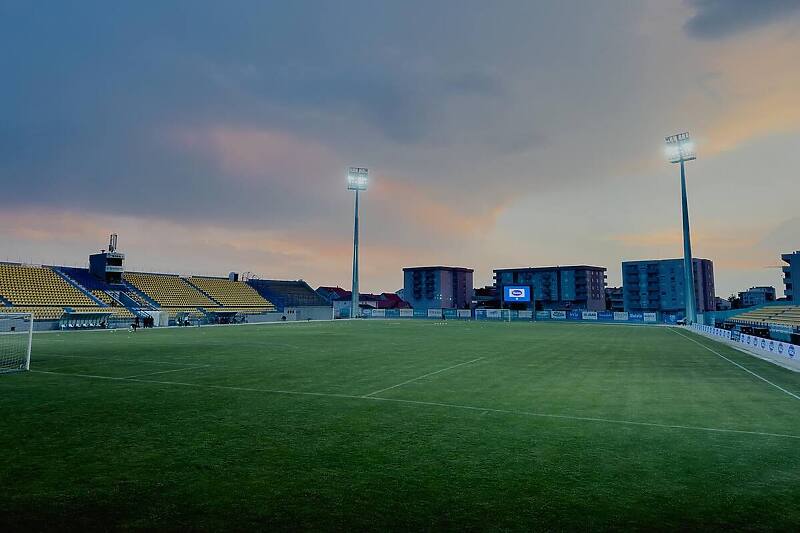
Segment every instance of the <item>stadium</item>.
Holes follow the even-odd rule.
[[[743,333],[742,328],[796,325],[799,306],[783,305],[744,310],[713,325],[674,326],[655,314],[602,311],[363,307],[361,319],[336,319],[333,306],[304,282],[127,272],[113,234],[109,249],[90,256],[90,268],[1,264],[0,360],[4,371],[31,370],[0,375],[4,406],[3,443],[15,456],[3,465],[2,529],[200,528],[205,529],[449,529],[453,528],[576,529],[613,527],[722,528],[755,522],[787,530],[800,519],[791,494],[800,464],[784,451],[800,439],[800,377],[795,345]],[[508,297],[522,299],[530,292],[515,288]]]
[[[736,6],[701,0],[634,4],[540,2],[494,5],[477,2],[198,2],[30,5],[0,2],[2,48],[4,120],[0,132],[0,351],[0,531],[798,531],[800,524],[800,339],[800,241],[796,171],[800,163],[796,70],[798,6],[778,2]]]

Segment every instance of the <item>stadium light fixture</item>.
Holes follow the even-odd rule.
[[[684,273],[686,317],[687,324],[696,323],[696,315],[693,264],[691,246],[686,180],[685,162],[697,159],[695,150],[688,131],[665,137],[667,157],[670,163],[680,163],[682,211],[684,250]]]
[[[347,189],[355,191],[354,226],[353,259],[351,302],[351,318],[356,318],[360,316],[359,297],[359,192],[367,190],[368,180],[368,169],[361,167],[349,167],[347,174]]]

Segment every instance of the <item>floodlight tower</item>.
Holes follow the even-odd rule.
[[[359,303],[359,201],[359,191],[366,190],[368,182],[368,169],[359,167],[349,167],[347,177],[347,189],[355,192],[354,228],[353,259],[351,302],[351,318],[356,318],[360,316]]]
[[[685,170],[685,162],[696,159],[696,154],[688,132],[665,137],[669,162],[680,163],[682,207],[684,254],[684,273],[686,317],[687,324],[696,322],[695,293],[691,245]]]

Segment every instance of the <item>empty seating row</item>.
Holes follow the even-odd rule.
[[[196,287],[224,306],[250,307],[249,306],[274,309],[274,305],[269,301],[264,298],[254,289],[246,283],[237,281],[232,281],[225,278],[201,277],[191,277],[187,280]]]
[[[27,266],[5,263],[0,263],[0,295],[13,304],[19,306],[93,306],[97,304],[84,293],[72,285],[49,267]]]
[[[179,276],[143,273],[126,273],[123,278],[163,307],[216,307],[219,305],[210,299]]]
[[[0,313],[32,313],[35,320],[58,320],[64,315],[65,311],[63,307],[53,307],[47,306],[37,307],[16,306],[12,307],[0,307]]]
[[[179,315],[184,317],[195,318],[200,318],[205,315],[196,307],[182,307],[180,308],[165,308],[161,310],[168,312],[169,319],[173,320]]]
[[[94,296],[104,303],[110,306],[118,306],[119,304],[110,296],[106,292],[102,290],[92,290],[91,292],[93,296]]]
[[[746,311],[730,318],[731,321],[736,322],[766,324],[774,324],[800,327],[800,306],[796,305],[776,305],[763,307],[750,311]]]
[[[66,313],[65,307],[43,306],[14,306],[12,307],[0,307],[0,313],[32,313],[35,320],[57,320],[62,318]],[[125,308],[118,307],[114,308],[106,308],[97,306],[89,307],[70,307],[72,315],[107,313],[113,318],[132,318],[133,314]]]
[[[274,305],[270,307],[226,307],[210,308],[206,308],[206,311],[211,312],[236,313],[247,315],[261,314],[275,311]]]
[[[123,307],[103,307],[96,306],[92,307],[70,307],[71,313],[75,315],[84,314],[106,313],[113,318],[133,318],[134,315],[127,309]]]

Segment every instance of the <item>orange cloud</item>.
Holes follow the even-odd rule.
[[[99,250],[106,242],[110,231],[119,232],[121,250],[127,254],[127,268],[131,270],[157,271],[190,274],[226,275],[230,271],[251,271],[263,277],[286,279],[304,278],[314,285],[331,284],[350,285],[352,245],[346,232],[341,239],[329,239],[306,232],[232,228],[210,224],[182,223],[152,217],[140,218],[58,211],[16,212],[0,211],[0,236],[6,245],[3,259],[51,264],[83,265],[89,254]],[[432,259],[414,248],[371,241],[362,252],[363,289],[368,290],[397,289],[402,283],[402,269],[412,259]]]
[[[765,30],[750,37],[737,40],[725,40],[713,46],[705,61],[715,76],[715,81],[711,82],[711,89],[715,96],[713,102],[706,99],[688,103],[700,117],[711,115],[709,124],[703,133],[707,140],[703,147],[703,152],[712,153],[728,150],[751,138],[775,134],[800,131],[800,69],[797,64],[800,57],[800,38],[776,30]],[[716,113],[711,110],[718,105],[722,109]]]
[[[466,237],[472,234],[489,232],[493,227],[506,206],[494,199],[495,205],[489,205],[481,210],[464,208],[459,201],[458,194],[451,193],[446,200],[437,200],[438,191],[415,184],[411,184],[385,176],[381,176],[376,180],[375,195],[380,202],[386,205],[389,210],[396,211],[390,215],[400,217],[404,221],[425,227],[429,231],[438,234],[448,234],[451,238]]]
[[[762,241],[766,228],[754,227],[731,228],[730,226],[720,227],[710,227],[705,223],[707,229],[703,231],[694,230],[692,234],[693,256],[711,259],[718,269],[739,270],[756,270],[775,262],[776,251],[763,246]],[[662,257],[665,249],[674,250],[673,258],[682,257],[683,235],[681,229],[663,229],[647,232],[622,234],[612,236],[608,239],[630,249],[629,255],[637,258]]]
[[[299,138],[284,131],[246,126],[222,124],[198,129],[178,128],[169,131],[168,138],[180,147],[213,159],[221,171],[232,176],[244,177],[256,180],[266,175],[284,174],[288,177],[312,178],[316,176],[328,174],[342,166],[335,154],[323,144]]]

